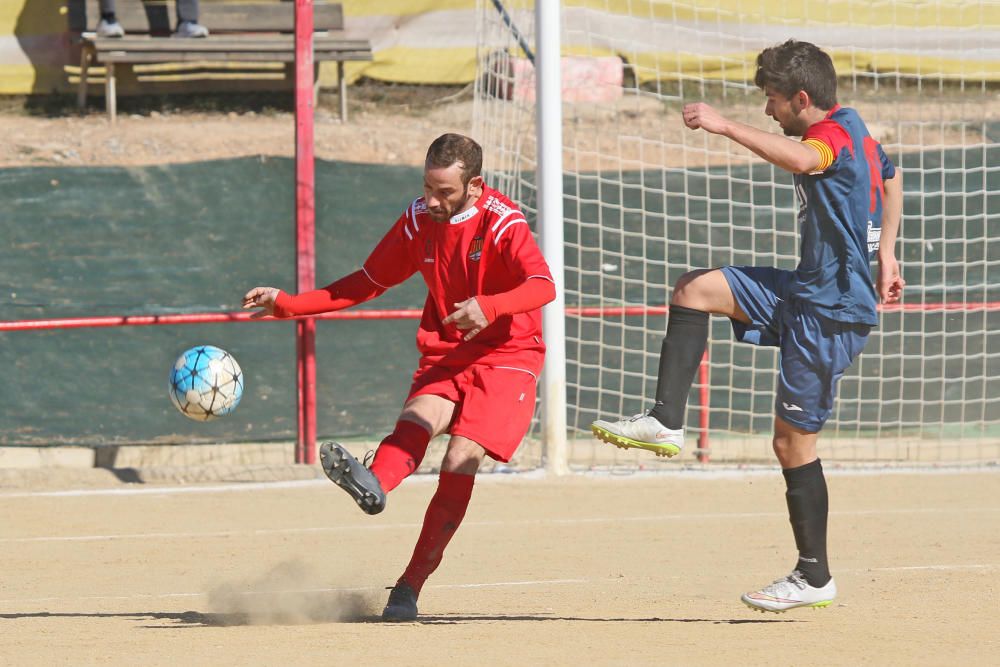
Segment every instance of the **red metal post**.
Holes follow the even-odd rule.
[[[313,0],[295,0],[295,39],[296,201],[297,288],[300,293],[315,289],[315,181],[314,158],[314,111]],[[298,434],[295,459],[296,463],[314,464],[316,456],[316,418],[315,319],[297,321]]]
[[[698,442],[697,459],[703,463],[707,463],[710,457],[709,440],[709,380],[708,351],[707,346],[699,367],[699,400],[700,410],[699,421],[700,431]]]

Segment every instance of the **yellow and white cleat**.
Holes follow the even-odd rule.
[[[830,605],[836,597],[837,591],[833,577],[824,587],[812,587],[804,578],[800,572],[796,570],[786,577],[778,580],[760,590],[747,593],[741,596],[741,601],[752,609],[764,612],[772,612],[779,613],[798,607],[824,608]]]
[[[622,449],[637,448],[650,451],[659,456],[672,457],[680,453],[683,448],[684,434],[683,428],[674,430],[666,427],[655,418],[645,413],[641,413],[630,418],[614,422],[599,420],[594,421],[591,426],[591,431],[597,439]]]

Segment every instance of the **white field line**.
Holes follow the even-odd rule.
[[[165,485],[159,486],[133,485],[110,488],[65,490],[0,492],[0,501],[7,499],[47,497],[55,498],[66,497],[154,495],[226,493],[271,490],[302,489],[313,487],[330,487],[330,481],[319,478],[315,479],[256,482],[235,482],[201,485]],[[680,468],[676,470],[632,471],[625,473],[613,471],[591,471],[575,473],[571,477],[586,479],[622,482],[675,478],[690,480],[725,480],[778,475],[781,471],[775,466],[747,466],[733,467],[721,464],[715,468]],[[979,466],[900,467],[892,468],[877,467],[837,468],[832,465],[823,471],[827,476],[927,475],[1000,474],[1000,466],[989,465]],[[477,475],[476,484],[482,484],[554,480],[541,469],[524,472],[509,472]],[[431,474],[419,474],[408,477],[407,484],[437,483],[438,476]]]
[[[126,595],[72,596],[58,596],[27,598],[12,598],[0,599],[0,605],[63,602],[116,601],[210,597],[211,593],[203,592],[171,592],[167,593],[139,593]],[[628,579],[615,577],[594,579],[580,578],[568,579],[531,580],[496,582],[477,582],[458,584],[432,584],[424,587],[430,589],[468,589],[574,585],[612,585],[629,583]],[[976,571],[1000,570],[1000,563],[975,563],[971,564],[939,564],[843,569],[837,569],[835,574],[866,574],[874,572]],[[327,593],[375,592],[384,590],[385,586],[367,586],[363,587],[323,587],[319,588],[254,591],[242,591],[235,594],[246,597],[286,595],[309,595]],[[679,575],[667,578],[680,578]]]
[[[269,482],[231,483],[226,484],[183,486],[130,486],[118,488],[64,490],[54,491],[32,491],[0,493],[0,500],[18,498],[33,498],[44,497],[57,498],[66,497],[111,496],[197,494],[206,493],[225,493],[251,491],[293,489],[315,486],[331,486],[330,481],[317,479]]]
[[[193,531],[173,532],[102,534],[82,535],[49,535],[0,538],[0,544],[75,542],[90,542],[120,540],[172,539],[200,539],[246,537],[267,537],[281,535],[381,531],[420,528],[421,522],[383,524],[375,523],[360,525],[234,530],[197,532]],[[486,527],[490,528],[520,526],[562,526],[629,523],[655,523],[677,521],[701,521],[788,518],[785,512],[737,512],[733,513],[681,513],[645,516],[615,517],[587,517],[511,520],[465,521],[462,525],[465,529]],[[956,508],[924,508],[833,511],[830,516],[845,516],[849,517],[970,513],[1000,513],[1000,507]]]

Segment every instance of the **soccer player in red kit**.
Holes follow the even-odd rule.
[[[384,509],[387,494],[418,468],[431,438],[447,432],[450,436],[436,492],[430,502],[412,558],[392,590],[382,620],[414,620],[417,615],[417,598],[426,579],[439,565],[444,550],[466,513],[477,471],[485,455],[502,462],[509,461],[527,431],[533,414],[537,378],[544,360],[540,308],[555,297],[554,281],[521,211],[506,196],[486,186],[481,175],[482,149],[472,138],[446,133],[432,143],[425,159],[424,195],[411,203],[365,261],[361,269],[324,288],[293,296],[272,287],[255,287],[244,296],[243,308],[262,308],[255,316],[293,317],[338,310],[368,301],[420,271],[429,291],[415,342],[421,355],[410,391],[393,432],[382,441],[368,469],[337,442],[324,443],[319,451],[326,476],[352,496],[365,513],[376,514]]]

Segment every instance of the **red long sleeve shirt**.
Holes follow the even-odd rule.
[[[279,318],[341,309],[372,299],[419,271],[429,289],[417,335],[417,346],[422,356],[421,365],[436,363],[463,367],[474,363],[522,369],[537,375],[541,370],[545,348],[541,336],[541,307],[555,296],[554,281],[522,213],[506,196],[486,186],[476,205],[445,222],[435,222],[427,213],[423,197],[414,200],[372,252],[360,270],[322,289],[296,296],[280,293],[274,311]],[[469,341],[462,340],[465,333],[453,325],[442,325],[442,320],[455,310],[454,304],[475,296],[491,324]]]

